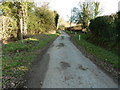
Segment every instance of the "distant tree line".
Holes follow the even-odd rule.
[[[0,40],[7,40],[9,38],[14,37],[18,37],[16,38],[21,39],[21,36],[37,34],[45,33],[53,30],[56,30],[58,22],[59,16],[57,12],[55,11],[53,11],[49,10],[48,4],[47,3],[38,7],[32,2],[26,2],[26,0],[16,0],[14,3],[14,0],[10,2],[6,2],[6,0],[3,0],[0,5],[0,33],[1,31],[0,36],[1,37]]]

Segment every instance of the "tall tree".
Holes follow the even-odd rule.
[[[17,13],[16,17],[18,21],[18,25],[19,27],[17,35],[19,39],[22,39],[24,35],[27,35],[27,16],[28,4],[26,3],[29,3],[25,0],[23,0],[19,1],[19,0],[15,2],[15,6],[16,6]]]
[[[99,8],[99,4],[100,6],[99,2],[82,2],[84,3],[79,3],[79,8],[74,7],[73,10],[73,14],[71,18],[73,22],[75,22],[79,24],[80,23],[84,24],[82,25],[83,27],[84,28],[88,30],[89,24],[91,19],[92,19],[96,18],[99,14],[100,13]]]
[[[49,32],[50,30],[54,30],[56,29],[59,17],[59,15],[53,11],[49,10],[48,4],[46,3],[43,5],[39,7],[37,7],[34,3],[30,2],[26,2],[29,0],[12,0],[16,2],[7,2],[3,1],[1,5],[0,3],[1,14],[12,19],[9,20],[15,21],[15,24],[17,23],[18,24],[13,26],[19,27],[16,29],[17,28],[12,28],[14,29],[17,31],[17,35],[18,39],[22,39],[23,37],[23,35],[30,34],[38,34],[46,32]]]
[[[71,21],[75,23],[79,23],[79,19],[80,11],[78,8],[74,7],[72,10],[72,14],[69,21]]]
[[[56,11],[54,11],[55,17],[55,23],[56,29],[58,25],[59,15]]]
[[[94,7],[94,18],[96,18],[100,13],[100,9],[99,11],[100,7],[100,3],[99,2],[95,2],[93,3]]]

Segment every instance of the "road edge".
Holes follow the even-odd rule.
[[[31,71],[35,64],[36,65],[39,61],[40,63],[43,58],[45,53],[46,55],[46,53],[49,48],[50,46],[51,48],[52,43],[59,37],[57,36],[56,38],[52,40],[44,47],[36,51],[37,53],[37,55],[33,61],[31,66],[28,71],[26,71],[24,76],[23,79],[22,83],[16,88],[26,88],[28,87],[24,87],[26,83],[29,78],[28,79],[28,74],[32,73],[32,71]],[[41,82],[45,79],[43,77],[43,80]],[[45,71],[44,74],[46,73]],[[38,58],[39,58],[39,59],[38,60]]]
[[[108,67],[104,67],[100,64],[103,64],[102,60],[99,60],[95,57],[89,53],[87,52],[86,51],[83,47],[77,44],[71,37],[70,35],[70,41],[81,51],[84,56],[88,58],[96,65],[106,74],[113,79],[113,80],[116,84],[120,85],[118,77],[119,77],[117,73],[117,75],[112,73],[113,72],[109,72],[108,70],[105,69]]]

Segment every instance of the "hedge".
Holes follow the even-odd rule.
[[[118,15],[116,14],[112,14],[114,15],[102,16],[98,17],[92,20],[91,19],[90,26],[89,27],[92,33],[93,34],[98,37],[102,38],[108,41],[109,41],[117,40],[118,34],[118,30],[116,28],[116,20],[118,19]]]

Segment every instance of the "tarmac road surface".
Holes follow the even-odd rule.
[[[28,77],[27,84],[26,82],[25,87],[30,88],[118,88],[118,85],[105,73],[90,60],[83,55],[80,50],[76,48],[74,44],[70,41],[69,36],[69,35],[61,31],[61,34],[53,43],[44,56],[43,59],[40,59],[39,62],[34,65],[27,77]]]
[[[118,88],[118,85],[107,75],[91,61],[82,54],[73,44],[69,39],[69,35],[61,31],[62,34],[55,40],[51,48],[50,47],[47,53],[50,56],[49,60],[48,69],[43,83],[42,88]]]

